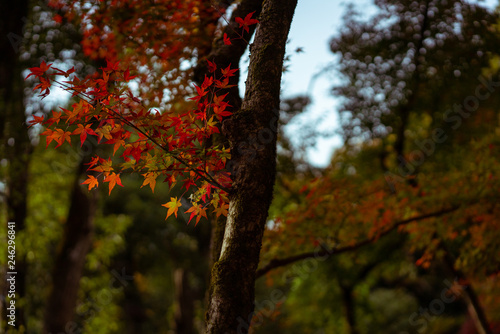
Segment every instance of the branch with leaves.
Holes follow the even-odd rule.
[[[452,207],[429,213],[394,222],[391,226],[371,237],[347,246],[330,248],[328,248],[325,244],[322,249],[304,253],[280,259],[274,259],[264,266],[256,271],[256,277],[260,277],[277,268],[291,264],[295,262],[311,258],[336,255],[355,250],[372,243],[389,234],[395,230],[408,224],[426,219],[438,217],[458,210],[461,206],[452,206]]]

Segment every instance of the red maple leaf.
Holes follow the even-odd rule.
[[[39,116],[33,115],[34,119],[27,122],[30,124],[29,127],[29,128],[36,124],[41,124],[43,122],[44,118],[44,116]]]
[[[221,69],[222,75],[226,77],[230,77],[235,75],[234,73],[238,71],[238,69],[232,69],[230,68],[231,64],[229,64],[226,69]]]
[[[258,20],[254,19],[251,18],[255,11],[246,15],[245,19],[238,17],[234,20],[240,25],[240,28],[243,28],[248,34],[249,30],[249,26],[255,24],[259,22]]]
[[[33,75],[37,77],[41,77],[52,65],[53,64],[49,64],[47,65],[44,60],[40,65],[40,67],[36,67],[30,68],[29,67],[30,73],[25,79],[25,80],[29,78],[29,77]]]
[[[225,45],[230,45],[232,44],[230,39],[228,38],[226,33],[224,33],[223,36],[223,40]]]
[[[214,71],[218,68],[217,67],[215,63],[210,61],[211,60],[207,60],[208,64],[208,69],[210,73],[216,72]]]

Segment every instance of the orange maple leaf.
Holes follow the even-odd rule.
[[[34,125],[37,124],[41,124],[44,120],[44,116],[39,116],[33,115],[33,117],[34,119],[27,122],[30,124],[28,128],[30,128]]]
[[[161,205],[170,209],[168,210],[166,218],[167,220],[169,216],[173,214],[177,217],[178,208],[183,205],[179,202],[181,201],[176,198],[178,197],[171,197],[171,201]]]
[[[228,212],[228,209],[229,205],[224,203],[219,207],[217,208],[212,212],[216,213],[217,218],[218,217],[222,214],[222,215],[227,216]]]
[[[141,188],[149,184],[150,188],[151,188],[153,193],[154,193],[154,191],[156,183],[156,179],[159,174],[158,172],[148,172],[144,174],[141,174],[146,178],[141,186]]]
[[[109,182],[109,195],[116,184],[117,184],[123,187],[119,174],[117,174],[114,172],[110,174],[104,179],[104,182]]]
[[[85,127],[81,124],[78,124],[78,127],[73,132],[74,135],[80,134],[81,145],[82,147],[84,142],[85,142],[87,135],[88,134],[97,136],[99,135],[95,133],[93,129],[90,128],[91,124],[87,124]]]
[[[65,132],[64,130],[60,129],[56,129],[55,131],[48,129],[47,129],[40,135],[47,135],[46,140],[47,146],[45,147],[49,147],[48,146],[52,140],[55,140],[58,144],[56,148],[63,144],[65,140],[69,142],[67,143],[71,143],[71,137],[70,139],[71,132]]]
[[[206,212],[206,208],[204,208],[200,205],[198,204],[194,204],[191,208],[186,211],[186,213],[191,213],[188,223],[189,224],[193,217],[196,216],[197,216],[195,226],[196,226],[202,217],[208,218],[207,217]]]
[[[99,183],[97,179],[92,175],[88,175],[88,179],[81,184],[88,184],[88,189],[89,191],[93,188],[98,186]]]

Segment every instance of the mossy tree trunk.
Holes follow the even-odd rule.
[[[240,110],[223,123],[223,132],[231,142],[232,160],[229,164],[233,180],[229,209],[220,257],[212,269],[211,290],[207,319],[207,333],[243,333],[247,331],[253,315],[255,274],[258,265],[263,233],[268,215],[268,210],[271,202],[276,171],[276,148],[277,124],[279,113],[280,85],[285,46],[297,0],[264,0],[254,43],[250,47],[251,56],[245,96]]]

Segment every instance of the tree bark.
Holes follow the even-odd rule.
[[[66,333],[73,320],[77,301],[80,280],[84,269],[85,259],[91,245],[94,227],[94,221],[97,200],[96,191],[90,193],[79,184],[79,177],[83,171],[84,163],[87,161],[82,161],[73,187],[69,212],[64,229],[63,236],[62,246],[59,250],[55,260],[52,281],[52,289],[49,299],[44,320],[44,328],[43,333]]]
[[[262,0],[242,0],[232,13],[228,25],[224,27],[223,33],[233,40],[230,45],[226,45],[220,36],[214,40],[210,50],[200,50],[200,58],[193,74],[193,79],[200,87],[203,83],[205,76],[210,76],[207,59],[216,64],[217,68],[223,69],[230,65],[234,69],[240,61],[248,46],[247,42],[238,35],[240,30],[239,25],[235,20],[236,17],[244,17],[249,13],[254,12],[254,18],[260,14],[262,7]],[[210,250],[211,254],[210,263],[210,269],[218,259],[222,245],[226,221],[226,217],[223,216],[217,217],[213,213],[210,218],[212,229]],[[236,71],[235,75],[229,78],[229,84],[231,88],[221,90],[217,95],[221,96],[228,93],[227,102],[229,103],[231,111],[240,110],[242,101],[239,91],[239,83],[240,71]],[[207,148],[214,145],[223,145],[227,147],[229,144],[226,137],[218,136],[212,136],[206,143]],[[236,1],[233,0],[225,1],[223,0],[217,0],[214,5],[219,9],[226,10],[228,6]],[[248,40],[252,37],[255,30],[255,25],[249,26],[249,32],[245,36]]]
[[[297,0],[264,0],[254,44],[250,46],[251,56],[245,96],[241,109],[223,123],[223,131],[231,143],[232,159],[230,163],[233,180],[227,222],[220,257],[212,269],[211,288],[211,297],[207,314],[207,333],[243,333],[248,331],[254,310],[254,295],[255,273],[258,265],[263,233],[272,197],[276,171],[276,146],[277,122],[279,115],[280,85],[285,46]]]
[[[32,147],[27,131],[24,103],[24,82],[21,74],[23,67],[19,58],[19,50],[23,41],[23,28],[29,12],[28,0],[2,1],[0,5],[0,50],[0,105],[0,127],[1,149],[0,156],[8,161],[7,173],[1,177],[6,181],[6,207],[7,221],[15,222],[16,233],[21,232],[25,226],[27,203],[27,191],[29,163],[32,151]],[[17,329],[25,327],[25,320],[24,309],[19,302],[25,297],[26,265],[25,258],[18,254],[15,259],[16,283],[16,319],[15,324]],[[5,282],[6,277],[2,277],[2,294],[5,295]],[[2,310],[2,319],[5,319],[5,314]],[[6,306],[2,301],[2,309]]]

